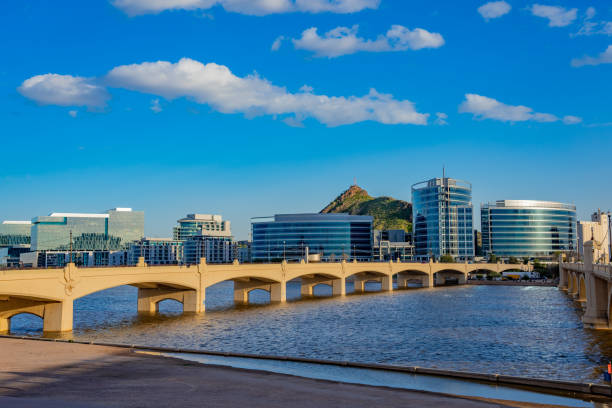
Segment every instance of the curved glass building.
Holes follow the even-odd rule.
[[[331,262],[345,259],[349,260],[370,261],[372,257],[372,228],[373,218],[369,216],[360,216],[345,214],[293,214],[289,215],[277,215],[258,219],[252,222],[252,262],[277,262],[285,259],[289,261],[298,261],[306,258],[310,255],[319,254],[322,261]]]
[[[577,250],[576,229],[576,209],[574,205],[555,202],[527,200],[500,200],[495,203],[482,204],[481,209],[482,235],[483,251],[485,255],[493,254],[503,257],[549,257],[555,252],[573,252]]]
[[[474,258],[473,219],[473,210],[471,192],[471,183],[444,177],[436,178],[412,185],[413,221],[413,236],[415,248],[415,259],[426,260],[432,257],[438,258],[443,255],[449,255],[458,260],[466,260]]]

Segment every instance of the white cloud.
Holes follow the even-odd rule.
[[[612,44],[606,48],[607,49],[595,57],[587,56],[581,58],[573,59],[570,64],[574,67],[581,67],[587,65],[593,65],[608,64],[612,63]]]
[[[367,40],[357,36],[358,26],[350,27],[338,27],[329,31],[322,36],[318,34],[316,26],[303,31],[301,38],[293,39],[294,47],[314,52],[316,57],[327,57],[332,58],[362,51],[369,52],[381,52],[415,50],[426,48],[438,48],[444,45],[444,38],[438,33],[432,33],[420,28],[412,30],[400,25],[393,25],[385,35],[379,35],[375,40]]]
[[[526,121],[545,122],[556,122],[560,120],[557,116],[551,114],[545,113],[534,112],[532,108],[520,105],[516,106],[508,105],[491,98],[475,94],[466,94],[464,102],[459,106],[459,113],[470,113],[479,119],[489,119],[507,122],[522,122]],[[575,116],[565,116],[562,121],[567,124],[572,124],[579,123],[582,119]]]
[[[492,1],[480,6],[477,10],[481,15],[481,16],[487,20],[491,19],[498,18],[510,12],[511,8],[510,4],[505,1]]]
[[[150,107],[151,111],[152,111],[157,114],[158,113],[159,113],[163,110],[160,104],[160,103],[159,99],[154,99],[151,101],[151,105]]]
[[[278,51],[280,48],[284,39],[284,36],[281,35],[275,39],[271,47],[271,50],[274,51]]]
[[[563,119],[562,118],[564,124],[572,125],[573,124],[578,124],[582,122],[582,118],[576,116],[568,115],[566,116],[564,116]]]
[[[342,13],[353,13],[368,9],[377,9],[381,0],[111,0],[112,4],[129,15],[155,14],[170,10],[185,10],[208,9],[217,6],[223,7],[226,11],[252,15],[263,15],[293,12],[300,12],[319,13],[323,12]]]
[[[577,17],[577,8],[569,9],[569,10],[559,6],[553,6],[534,4],[529,8],[532,13],[535,16],[546,18],[549,20],[549,27],[563,27],[572,23]]]
[[[78,111],[74,110],[70,110],[68,113],[71,117],[76,118],[78,114]]]
[[[427,124],[428,115],[417,112],[413,103],[406,100],[396,100],[390,95],[377,93],[373,88],[366,96],[338,97],[314,94],[306,87],[302,92],[292,93],[256,75],[241,77],[234,75],[228,67],[212,63],[205,64],[188,58],[184,58],[176,63],[162,61],[120,66],[111,70],[106,77],[108,85],[160,96],[170,100],[185,97],[202,104],[206,104],[223,113],[242,113],[250,117],[261,115],[292,115],[298,121],[308,118],[314,118],[330,127],[366,121],[373,121],[385,124]]]
[[[599,34],[607,35],[612,37],[612,21],[592,21],[596,14],[596,11],[594,7],[590,7],[586,10],[584,20],[577,33],[571,35],[574,36],[589,36]]]
[[[105,88],[94,83],[93,79],[68,75],[50,74],[45,74],[32,77],[24,81],[17,90],[24,96],[35,101],[41,105],[80,106],[86,106],[92,108],[105,106],[109,96]]]
[[[436,114],[436,119],[434,122],[434,124],[441,126],[447,125],[448,124],[447,119],[448,119],[448,115],[446,113],[438,112]]]

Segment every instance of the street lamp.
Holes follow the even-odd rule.
[[[286,241],[283,241],[283,259],[285,262],[286,258]]]

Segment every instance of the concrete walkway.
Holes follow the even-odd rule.
[[[535,407],[539,405],[501,401],[470,399],[445,395],[316,380],[264,372],[201,365],[196,363],[150,355],[133,353],[128,350],[99,346],[14,339],[0,339],[0,406],[20,408],[41,407],[230,407],[242,406],[256,408],[261,407],[365,407]]]

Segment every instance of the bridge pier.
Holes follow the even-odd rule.
[[[355,276],[353,282],[354,280],[354,293],[361,293],[365,292],[365,287],[366,279],[360,276]]]
[[[44,305],[43,324],[43,333],[50,333],[69,332],[73,330],[73,300],[65,300],[61,302],[49,303]]]
[[[346,281],[344,277],[343,277],[339,279],[334,279],[332,282],[332,295],[335,296],[345,296],[346,294]]]
[[[247,279],[245,280],[234,280],[234,302],[240,304],[248,304],[248,294],[253,290],[258,289],[267,290],[270,294],[270,302],[286,302],[286,282],[270,283],[254,280]]]
[[[302,297],[314,297],[314,287],[320,284],[324,284],[330,286],[332,289],[332,296],[342,296],[346,295],[346,282],[345,278],[336,279],[332,279],[325,277],[301,277],[301,287],[300,292]]]
[[[393,291],[393,281],[392,276],[383,276],[381,279],[381,290],[384,291]]]
[[[431,274],[409,274],[399,273],[397,277],[397,283],[398,289],[407,289],[410,281],[419,281],[422,288],[428,288],[433,286],[433,278]]]
[[[138,288],[138,313],[145,314],[154,314],[159,312],[159,303],[164,300],[171,299],[175,300],[183,304],[183,312],[188,313],[199,313],[204,312],[205,308],[204,303],[204,297],[195,290],[179,290],[168,288]]]

